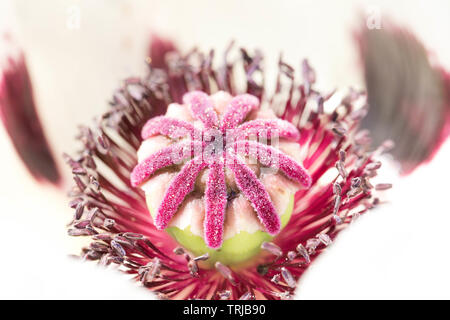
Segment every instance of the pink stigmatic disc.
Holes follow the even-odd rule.
[[[278,234],[281,227],[280,217],[264,185],[253,171],[239,156],[253,156],[263,166],[279,169],[286,177],[308,188],[311,186],[311,177],[301,164],[278,149],[259,142],[246,140],[251,136],[263,137],[269,140],[278,137],[296,141],[300,140],[300,134],[296,127],[287,121],[276,119],[256,119],[244,123],[251,111],[259,109],[259,99],[249,94],[239,95],[231,99],[225,110],[221,122],[214,108],[213,99],[203,92],[193,91],[184,95],[183,102],[190,109],[193,116],[202,122],[204,129],[197,129],[191,122],[160,116],[149,120],[142,130],[142,138],[146,139],[156,135],[164,135],[175,142],[151,155],[135,167],[131,174],[131,186],[137,186],[149,179],[161,169],[172,166],[180,166],[180,171],[170,183],[156,214],[155,224],[158,229],[166,228],[188,194],[194,190],[197,178],[204,169],[209,168],[204,197],[205,205],[205,217],[203,223],[205,243],[211,248],[220,248],[224,240],[224,226],[226,210],[228,202],[225,167],[229,168],[234,175],[234,179],[239,190],[251,204],[265,231],[272,235]],[[211,133],[221,135],[210,140]],[[227,139],[227,133],[231,134],[232,139]],[[184,161],[192,159],[183,165]]]

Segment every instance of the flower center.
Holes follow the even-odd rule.
[[[307,187],[311,186],[311,178],[301,164],[279,149],[268,145],[267,140],[298,140],[299,134],[297,128],[288,122],[275,117],[267,118],[251,117],[251,114],[259,112],[259,101],[255,96],[244,94],[229,99],[221,113],[213,98],[202,92],[194,91],[184,95],[182,108],[189,108],[191,121],[188,116],[173,118],[167,115],[150,119],[145,125],[141,134],[144,140],[161,135],[170,139],[170,143],[147,157],[134,168],[131,177],[132,185],[138,186],[166,167],[180,166],[180,171],[170,181],[155,215],[154,222],[157,228],[164,229],[168,227],[172,219],[182,205],[194,190],[198,176],[208,172],[205,181],[206,187],[202,198],[204,211],[203,230],[204,239],[207,246],[214,249],[221,248],[224,239],[225,221],[230,199],[237,195],[231,196],[230,187],[232,183],[246,201],[251,204],[250,209],[266,233],[273,236],[281,230],[281,214],[274,203],[274,192],[269,193],[270,188],[255,171],[261,168],[268,168],[288,179]],[[254,166],[245,159],[254,159]]]

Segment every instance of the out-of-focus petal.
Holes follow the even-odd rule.
[[[0,117],[6,130],[9,135],[18,154],[34,178],[39,181],[47,181],[57,185],[61,180],[61,177],[44,133],[43,128],[38,115],[33,95],[32,86],[23,53],[21,53],[16,57],[8,57],[4,66],[0,67]]]
[[[363,64],[370,108],[367,117],[363,120],[362,125],[370,130],[375,144],[380,143],[387,139],[393,140],[397,147],[391,152],[401,163],[402,173],[409,173],[422,163],[431,160],[433,156],[449,133],[450,115],[450,94],[449,75],[442,67],[434,65],[430,55],[425,48],[410,31],[385,22],[382,29],[369,30],[364,26],[357,36],[361,56]]]
[[[149,49],[149,55],[151,64],[153,68],[167,69],[167,63],[165,57],[167,53],[177,51],[176,47],[170,40],[160,37],[156,35],[152,35],[151,41]]]

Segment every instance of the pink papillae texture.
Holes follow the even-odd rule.
[[[205,195],[206,214],[205,215],[204,226],[205,240],[207,245],[212,248],[220,248],[223,241],[225,211],[227,204],[227,194],[225,180],[224,165],[223,160],[219,159],[212,164],[210,166]]]
[[[173,216],[174,215],[186,196],[192,191],[198,174],[206,167],[206,163],[194,158],[187,163],[171,182],[166,192],[163,200],[160,206],[159,206],[157,214],[155,218],[155,224],[158,229],[165,229]]]
[[[144,140],[148,138],[159,134],[162,135],[168,136],[169,138],[176,139],[184,137],[188,135],[192,137],[196,134],[196,130],[192,124],[188,122],[164,116],[159,116],[149,120],[144,126],[142,130],[141,136]]]
[[[166,147],[151,155],[146,159],[135,167],[132,172],[130,178],[132,186],[137,186],[145,181],[158,170],[167,167],[178,164],[182,161],[191,157],[195,152],[196,148],[201,147],[201,142],[193,141],[188,142],[182,142]]]
[[[254,172],[242,161],[232,153],[227,153],[227,161],[226,165],[231,169],[235,176],[236,183],[246,198],[250,201],[258,216],[268,233],[272,235],[277,234],[280,230],[281,224],[280,219],[272,202],[269,195],[264,186],[259,180]]]
[[[274,148],[256,141],[238,141],[233,146],[235,151],[247,156],[252,156],[258,160],[263,166],[279,169],[289,178],[298,182],[307,188],[311,186],[312,181],[311,177],[303,167],[303,166],[287,155]]]
[[[235,96],[226,107],[221,125],[221,131],[217,131],[219,126],[219,117],[209,96],[203,92],[195,91],[184,94],[183,101],[189,107],[193,116],[204,124],[205,130],[199,134],[191,123],[162,116],[151,119],[145,125],[142,131],[143,140],[159,133],[173,139],[190,136],[193,142],[203,147],[197,158],[184,165],[167,190],[154,221],[158,229],[164,229],[186,196],[192,191],[196,177],[204,167],[208,167],[209,171],[205,195],[205,206],[204,235],[206,244],[212,248],[220,248],[223,241],[224,223],[227,201],[227,188],[225,180],[224,162],[235,175],[236,185],[253,207],[263,226],[269,234],[274,235],[280,231],[280,219],[269,195],[264,186],[250,168],[236,156],[234,152],[241,153],[245,156],[253,156],[264,166],[278,168],[289,178],[309,188],[311,184],[311,178],[303,166],[282,152],[259,142],[252,142],[245,140],[249,135],[258,135],[265,130],[268,139],[272,139],[275,135],[294,140],[299,139],[299,133],[296,127],[286,121],[277,119],[256,119],[239,126],[251,111],[259,108],[259,100],[252,95],[246,94]],[[151,155],[135,167],[131,175],[132,186],[137,186],[144,182],[160,169],[179,164],[196,150],[194,144],[183,142],[165,148]],[[217,133],[226,135],[232,129],[233,142],[229,145],[226,137],[220,140],[207,138],[212,134]],[[223,141],[227,142],[224,146],[227,152],[222,149],[218,152],[214,152],[216,147],[223,147]],[[175,162],[173,157],[181,148],[182,151]],[[202,138],[206,141],[197,141]]]
[[[232,129],[237,127],[245,118],[251,111],[259,108],[259,100],[254,96],[246,94],[236,96],[232,99],[224,114],[221,127],[223,133],[228,129]]]
[[[271,139],[273,137],[285,138],[287,139],[298,140],[300,136],[299,132],[295,126],[288,122],[284,120],[278,119],[257,119],[245,123],[239,126],[236,131],[236,135],[253,136],[259,137],[261,134],[261,132],[265,134],[267,139]]]
[[[190,105],[191,110],[192,114],[195,118],[200,120],[204,124],[206,128],[213,128],[219,126],[219,120],[217,114],[214,109],[212,102],[208,95],[202,92],[198,91],[194,91],[183,95],[183,103]]]

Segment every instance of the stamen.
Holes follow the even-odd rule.
[[[310,255],[314,254],[316,249],[319,245],[320,244],[320,240],[316,238],[310,238],[312,239],[308,239],[306,243],[306,248],[308,252],[309,256]]]
[[[121,257],[124,257],[126,255],[126,251],[124,249],[116,240],[112,240],[110,244],[111,244],[112,249]]]
[[[157,295],[158,299],[163,300],[169,300],[170,298],[165,294],[158,292]]]
[[[84,204],[81,202],[79,202],[76,207],[75,212],[75,220],[79,220],[81,217],[84,211]]]
[[[288,260],[292,261],[293,260],[297,257],[297,253],[294,251],[289,251],[287,254],[287,256]]]
[[[240,300],[254,300],[255,298],[255,297],[252,293],[248,291],[249,292],[244,293],[239,299]]]
[[[128,84],[127,87],[128,92],[132,98],[138,101],[142,100],[145,94],[145,88],[139,84]]]
[[[198,273],[199,269],[196,261],[194,260],[190,260],[188,263],[188,268],[190,272],[191,276],[196,277],[198,276]]]
[[[370,182],[368,177],[364,176],[366,177],[363,177],[362,182],[362,187],[363,187],[365,191],[369,190],[373,188],[373,186]]]
[[[157,277],[158,277],[161,271],[161,260],[155,257],[152,261],[147,264],[146,267],[148,268],[148,272],[145,279],[147,282],[151,282]]]
[[[307,249],[301,244],[300,244],[296,247],[296,251],[304,258],[306,263],[309,264],[311,262],[310,257],[310,256]]]
[[[269,252],[278,257],[282,256],[282,252],[283,253],[280,247],[275,244],[271,242],[263,242],[261,246],[261,248]]]
[[[106,218],[103,223],[103,227],[108,230],[112,229],[113,228],[115,224],[115,220],[114,219]]]
[[[77,167],[79,168],[74,168],[72,169],[72,173],[76,175],[86,175],[87,173],[86,169],[82,168],[83,167]]]
[[[286,283],[289,287],[294,288],[296,287],[296,282],[290,271],[284,267],[282,267],[281,270],[281,274]]]
[[[343,127],[340,125],[336,125],[336,126],[332,128],[332,130],[337,136],[342,137],[347,133],[347,130]]]
[[[348,175],[347,171],[346,171],[344,163],[341,161],[337,161],[335,165],[338,171],[340,176],[344,179],[346,179]]]
[[[333,193],[336,195],[341,195],[342,191],[342,189],[339,183],[337,183],[337,182],[333,184]]]
[[[208,260],[210,256],[209,257],[209,253],[206,253],[200,256],[198,256],[192,259],[195,261],[204,261]]]
[[[323,242],[323,245],[328,246],[332,244],[332,240],[331,239],[327,234],[323,233],[319,234],[318,233],[317,237],[322,244]]]
[[[272,277],[271,282],[272,282],[276,284],[278,284],[280,280],[281,277],[280,274],[276,274]]]
[[[185,253],[184,248],[180,247],[178,247],[174,249],[173,252],[177,255],[181,255]]]
[[[339,160],[344,163],[345,163],[346,157],[346,152],[344,150],[340,150],[339,153]]]
[[[144,238],[145,237],[141,234],[134,233],[130,232],[127,232],[122,235],[127,239],[132,240],[140,240]]]
[[[375,184],[375,189],[378,191],[386,190],[392,188],[392,184],[386,183]]]
[[[231,269],[224,265],[220,262],[216,262],[215,265],[216,270],[226,279],[234,286],[237,284],[233,276]]]
[[[73,236],[89,236],[95,234],[95,232],[93,230],[89,229],[69,229],[68,231],[68,235]]]
[[[263,276],[267,274],[269,270],[269,269],[268,265],[264,264],[259,264],[261,265],[258,265],[256,269],[257,269],[258,274],[262,275]]]
[[[221,300],[228,300],[231,296],[231,292],[230,290],[226,290],[224,291],[218,292],[218,295]]]
[[[79,198],[75,198],[69,202],[69,207],[73,209],[77,208],[78,205],[83,202],[83,200],[80,196]]]
[[[100,147],[99,150],[101,153],[106,154],[109,152],[110,148],[110,143],[105,135],[101,134],[97,139],[98,145]]]
[[[356,177],[351,179],[351,188],[359,188],[361,185],[361,179],[360,177]]]
[[[381,162],[379,161],[375,161],[377,162],[372,162],[367,165],[365,169],[370,171],[373,170],[378,170],[381,166]]]
[[[78,229],[83,229],[92,223],[91,222],[90,220],[82,220],[82,221],[75,223],[73,226]]]
[[[289,291],[279,292],[272,291],[271,293],[276,297],[278,297],[282,300],[288,300],[292,298],[292,296],[290,292]]]

